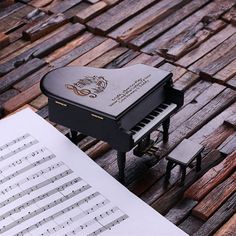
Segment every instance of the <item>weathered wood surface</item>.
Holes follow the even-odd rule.
[[[215,1],[211,2],[203,8],[198,11],[185,19],[175,26],[163,34],[151,43],[142,49],[145,52],[151,53],[155,53],[160,50],[165,50],[162,52],[166,53],[173,47],[175,47],[180,44],[188,44],[186,49],[191,48],[196,44],[198,45],[198,38],[197,34],[202,30],[204,30],[205,25],[209,24],[214,20],[218,18],[218,17],[229,9],[234,5],[234,1],[223,1],[217,0]],[[183,53],[187,52],[185,49]]]
[[[222,112],[207,123],[198,131],[190,137],[191,140],[195,142],[200,143],[204,142],[204,140],[206,140],[208,136],[212,134],[217,128],[223,124],[224,120],[236,113],[236,103],[234,103]]]
[[[7,114],[8,114],[14,111],[32,100],[41,94],[41,91],[39,87],[39,84],[35,84],[35,85],[31,87],[23,92],[19,94],[7,101],[3,104],[3,107],[6,113]]]
[[[41,37],[54,30],[67,22],[67,18],[62,14],[56,14],[39,23],[30,28],[26,29],[28,30],[23,31],[23,38],[27,40],[31,40],[31,42],[36,40]]]
[[[5,47],[10,44],[10,41],[9,36],[1,32],[0,33],[0,49],[1,49]]]
[[[236,210],[236,191],[221,207],[207,222],[203,224],[197,232],[192,235],[194,236],[207,235],[211,235],[216,232],[218,228],[222,226],[228,219],[230,219],[235,212]]]
[[[192,185],[185,193],[185,197],[190,198],[196,200],[200,200],[215,187],[219,184],[230,175],[235,170],[236,164],[236,150],[235,152],[227,156],[221,163],[214,167],[210,170],[201,178]]]
[[[202,226],[204,222],[198,218],[195,217],[191,215],[189,217],[180,224],[177,226],[185,232],[190,235],[192,235]]]
[[[96,47],[92,49],[88,52],[84,54],[75,60],[70,63],[69,65],[78,65],[82,66],[86,65],[90,62],[94,60],[106,52],[113,49],[118,46],[118,43],[115,41],[111,39],[108,39]]]
[[[176,63],[182,66],[187,67],[195,62],[213,49],[220,45],[220,44],[235,33],[235,29],[233,26],[229,25],[224,29],[213,36],[210,39],[203,43],[197,48],[193,50],[184,56],[179,60]]]
[[[79,22],[84,23],[96,16],[102,12],[106,9],[108,5],[107,3],[103,1],[100,1],[95,4],[92,5],[77,13],[74,17],[74,21],[78,21]]]
[[[184,221],[185,219],[189,214],[192,209],[193,209],[195,205],[196,207],[197,201],[195,201],[187,199],[183,199],[172,208],[165,216],[168,220],[177,225],[181,223],[180,222]]]
[[[146,45],[147,44],[151,41],[158,37],[167,30],[171,28],[173,26],[178,23],[187,16],[194,12],[195,11],[200,8],[210,0],[198,0],[196,1],[192,1],[181,8],[180,9],[169,16],[165,17],[164,19],[153,26],[149,29],[140,34],[135,38],[129,42],[130,44],[135,46],[135,47],[139,48]]]
[[[234,214],[218,231],[213,235],[216,236],[233,236],[235,234],[236,230],[236,214]]]
[[[231,213],[219,219],[217,224],[213,223],[212,230],[206,224],[214,217],[233,194],[233,183],[231,179],[235,170],[228,171],[225,162],[236,149],[235,116],[236,112],[235,41],[235,0],[198,0],[194,1],[182,0],[175,1],[165,0],[136,1],[120,0],[87,1],[75,0],[64,1],[60,0],[22,0],[0,10],[1,31],[8,39],[7,43],[0,40],[0,46],[4,46],[0,51],[0,90],[0,117],[8,115],[28,106],[49,122],[47,100],[39,89],[39,82],[46,73],[53,69],[71,64],[84,65],[101,68],[119,68],[141,63],[173,72],[174,87],[185,92],[184,103],[179,112],[171,118],[170,139],[166,145],[162,144],[161,127],[151,135],[154,139],[159,138],[156,146],[158,150],[153,156],[135,157],[131,151],[127,153],[126,174],[126,187],[160,212],[186,232],[192,235],[198,231],[199,235],[213,234],[222,226],[223,232],[233,232],[230,225],[223,226]],[[194,165],[187,169],[188,180],[183,187],[179,186],[180,172],[178,167],[174,167],[168,184],[164,179],[167,161],[163,157],[177,145],[185,137],[205,146],[202,171],[196,174]],[[77,145],[82,149],[113,177],[118,178],[116,151],[111,149],[109,145],[94,138],[78,134]],[[206,190],[198,204],[194,199],[184,198],[184,192],[202,180],[199,192]],[[51,122],[63,134],[70,138],[70,129]],[[192,214],[202,205],[201,211],[207,219],[206,223]],[[220,199],[214,204],[209,204],[216,199]],[[225,155],[220,155],[216,148]],[[39,61],[43,62],[41,67]]]
[[[77,23],[73,25],[67,25],[67,26],[64,31],[60,32],[57,34],[46,40],[41,43],[35,45],[34,47],[27,50],[15,57],[4,63],[0,65],[0,75],[3,75],[9,72],[18,66],[26,62],[32,58],[37,57],[42,57],[48,54],[54,50],[65,44],[65,43],[74,38],[79,34],[85,29],[85,27],[78,23]]]
[[[121,23],[128,18],[133,16],[134,14],[138,14],[139,12],[155,2],[155,0],[143,0],[139,1],[131,0],[125,0],[120,3],[107,11],[99,16],[89,21],[87,25],[91,28],[97,31],[99,31],[103,33],[106,33],[111,30],[116,26]],[[107,19],[111,19],[112,17],[112,21],[108,21]]]
[[[223,142],[219,148],[220,151],[225,154],[228,155],[234,151],[235,149],[236,151],[236,131],[234,134],[228,137],[225,141],[226,142]]]
[[[139,15],[133,18],[126,23],[121,26],[111,33],[111,34],[108,35],[121,41],[129,41],[131,40],[144,31],[160,21],[165,17],[182,7],[188,1],[178,0],[176,1],[162,1],[158,2],[153,6],[149,8],[145,11],[143,12]]]
[[[212,216],[217,209],[236,191],[236,173],[234,173],[228,178],[216,187],[202,200],[201,200],[199,204],[193,208],[192,213],[196,216],[206,221],[210,216]]]
[[[46,63],[43,60],[36,58],[32,60],[31,60],[25,64],[24,64],[6,75],[5,76],[0,78],[0,92],[4,92],[5,91],[9,88],[15,83],[26,77],[32,73],[43,67]]]

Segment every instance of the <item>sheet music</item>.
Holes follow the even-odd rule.
[[[13,235],[17,236],[24,235],[57,235],[86,235],[90,236],[107,235],[187,235],[131,193],[102,169],[66,138],[48,123],[29,109],[26,109],[10,117],[0,121],[1,138],[0,143],[0,235]]]

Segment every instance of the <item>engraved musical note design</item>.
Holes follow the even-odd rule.
[[[65,84],[66,88],[72,90],[73,90],[74,93],[79,96],[87,96],[87,95],[91,98],[96,98],[98,94],[104,91],[107,86],[107,81],[103,76],[99,76],[93,75],[95,76],[86,76],[82,79],[78,80],[76,83],[70,84]]]

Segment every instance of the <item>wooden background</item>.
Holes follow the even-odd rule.
[[[48,121],[47,99],[39,90],[39,81],[49,70],[68,65],[78,65],[108,68],[118,68],[141,63],[171,71],[174,75],[174,87],[185,91],[185,103],[181,110],[171,118],[170,140],[166,146],[161,142],[156,145],[157,151],[153,157],[140,158],[133,156],[132,152],[128,153],[126,173],[127,177],[127,188],[175,224],[191,235],[235,235],[236,227],[236,85],[236,0],[230,0],[158,0],[89,0],[85,1],[79,0],[6,0],[0,2],[0,114],[2,118],[28,106]],[[173,168],[169,185],[164,184],[164,178],[166,163],[164,156],[186,137],[205,146],[202,170],[196,175],[194,167],[188,169],[185,186],[178,186],[180,175],[178,167]],[[117,177],[116,153],[108,144],[90,137],[78,135],[78,146],[83,150],[111,175]],[[58,125],[52,124],[66,136],[68,129]],[[158,129],[154,135],[160,135]]]

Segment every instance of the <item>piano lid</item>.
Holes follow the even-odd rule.
[[[45,75],[41,82],[41,89],[47,96],[62,100],[65,102],[70,102],[81,107],[87,108],[106,114],[115,118],[141,99],[161,83],[170,78],[171,73],[149,66],[140,64],[118,69],[101,69],[88,67],[70,66],[57,69],[54,70]]]

